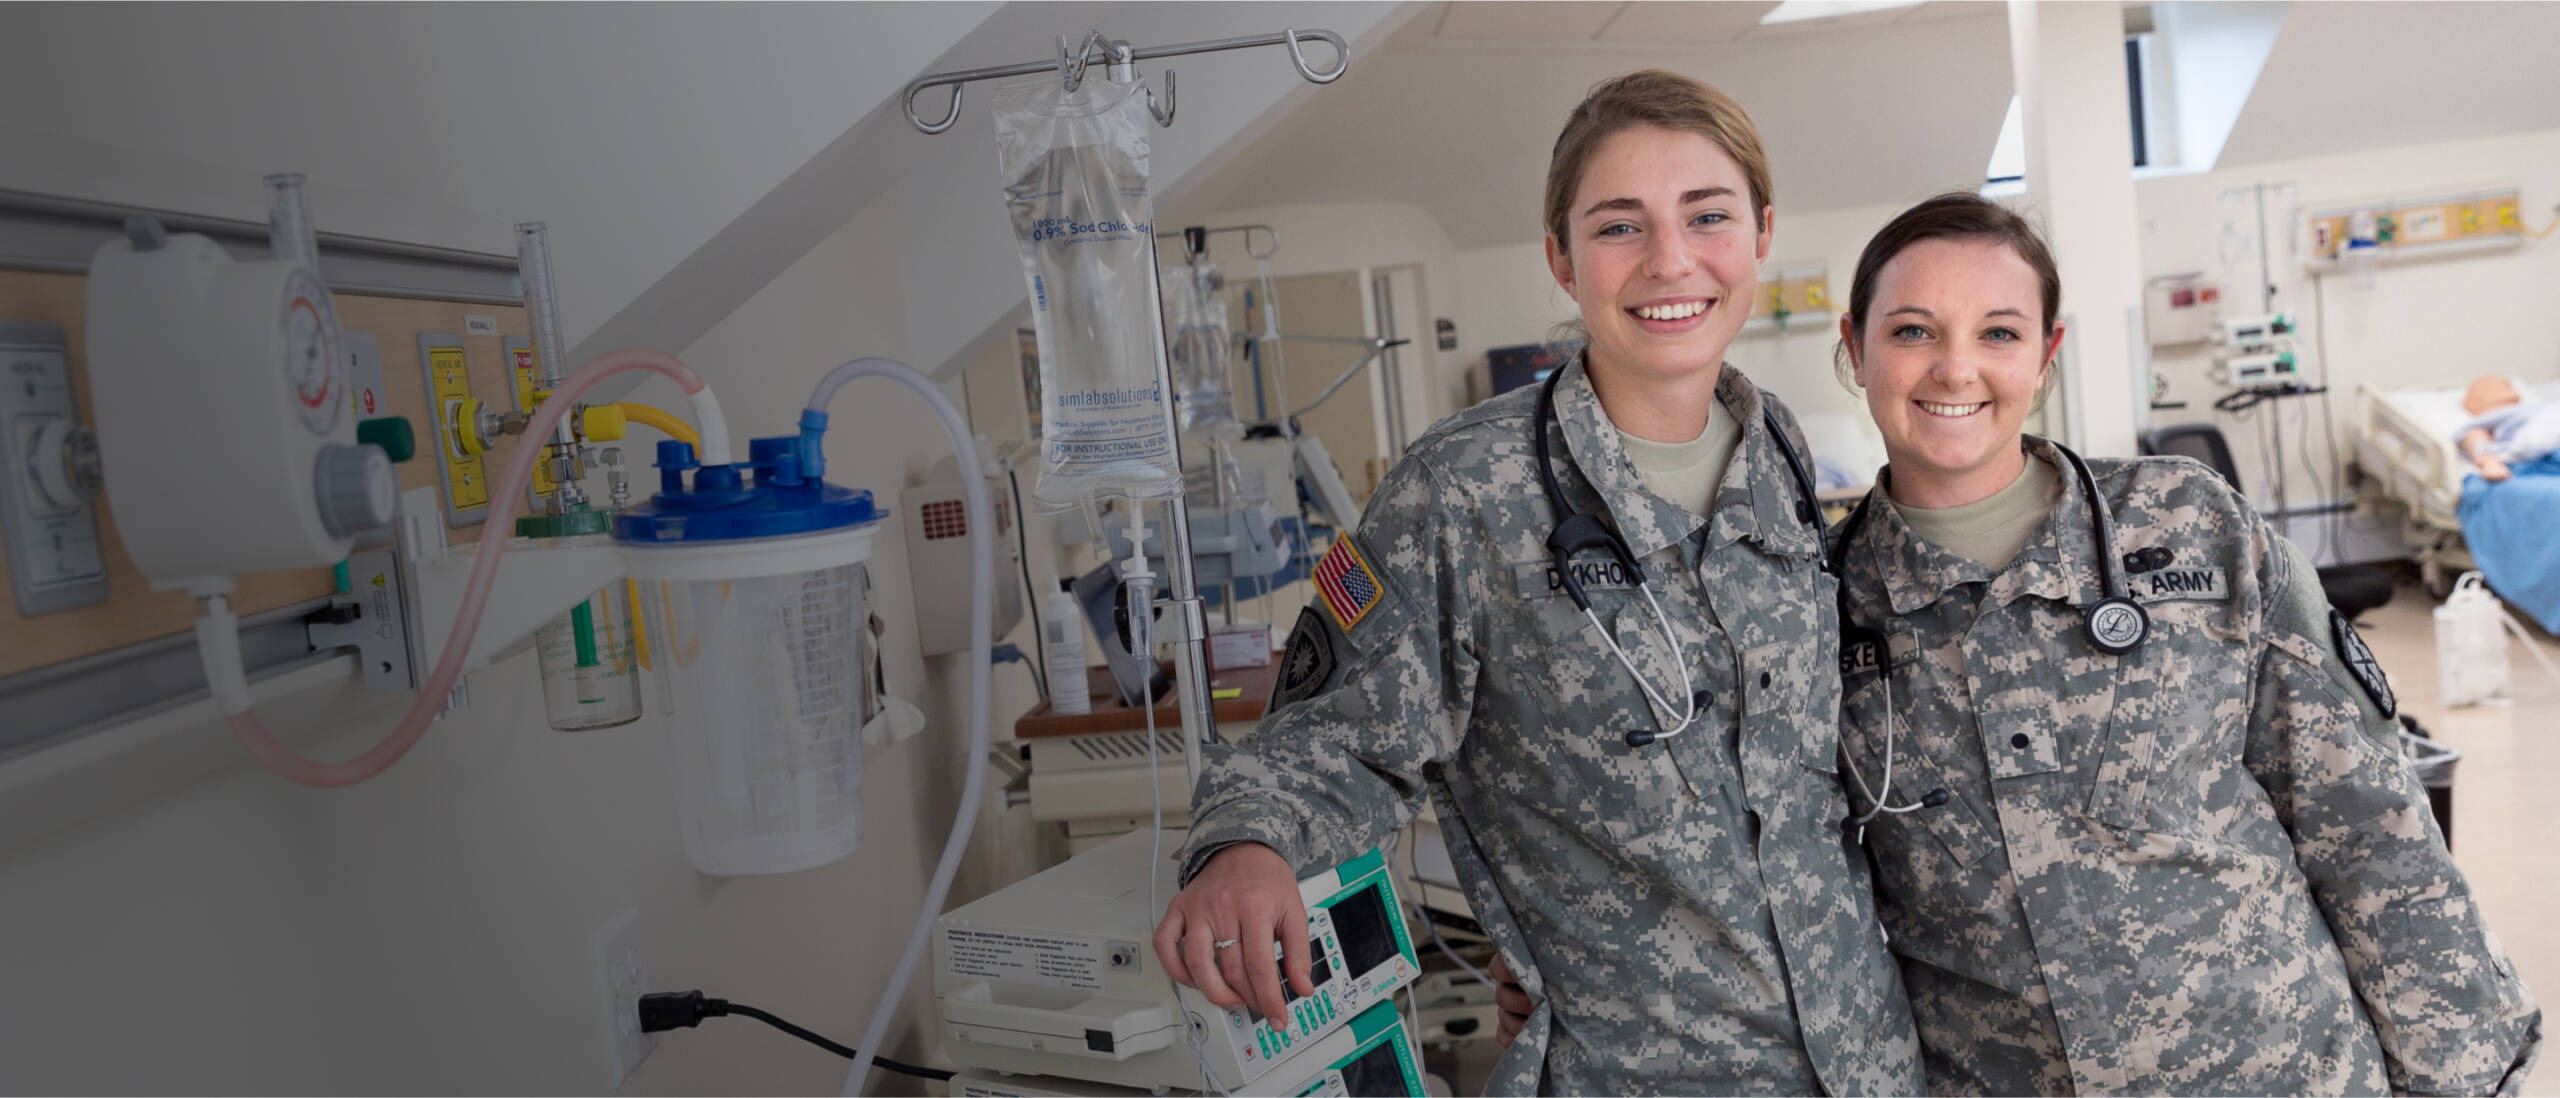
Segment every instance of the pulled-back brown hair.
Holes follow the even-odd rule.
[[[1699,134],[1715,144],[1739,165],[1748,183],[1756,230],[1766,231],[1765,209],[1773,202],[1768,161],[1755,126],[1742,106],[1730,96],[1702,82],[1664,70],[1650,68],[1596,84],[1569,117],[1554,146],[1545,188],[1544,227],[1562,245],[1570,239],[1567,231],[1574,192],[1593,152],[1604,139],[1630,128],[1649,126]]]
[[[1910,247],[1924,241],[1946,239],[1993,241],[2008,246],[2028,264],[2038,278],[2043,314],[2040,331],[2049,342],[2058,318],[2061,288],[2057,267],[2043,238],[2025,217],[1974,192],[1956,191],[1933,196],[1895,216],[1867,243],[1855,270],[1846,316],[1851,328],[1861,339],[1883,266]],[[1846,340],[1835,348],[1835,370],[1843,385],[1854,392],[1859,391]]]

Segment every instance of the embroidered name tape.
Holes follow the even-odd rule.
[[[1383,586],[1347,534],[1337,538],[1315,569],[1314,576],[1321,599],[1346,634],[1377,606],[1383,596]]]
[[[2220,568],[2198,568],[2171,566],[2127,577],[2127,585],[2139,600],[2149,602],[2185,599],[2190,600],[2226,600],[2232,595],[2225,570]]]
[[[1631,588],[1635,586],[1634,577],[1624,564],[1614,559],[1590,559],[1570,561],[1573,576],[1585,592]],[[1565,590],[1560,572],[1551,563],[1539,562],[1514,565],[1516,595],[1523,599],[1561,596]]]

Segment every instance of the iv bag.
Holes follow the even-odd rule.
[[[1148,191],[1148,110],[1135,87],[1090,77],[1069,93],[1054,74],[997,88],[992,103],[1006,203],[1024,262],[1040,353],[1044,435],[1033,499],[1046,510],[1069,509],[1104,495],[1165,499],[1181,491],[1182,480],[1164,388],[1164,343],[1156,282],[1152,201]]]
[[[1243,438],[1243,427],[1236,417],[1230,383],[1232,337],[1222,296],[1223,278],[1215,264],[1202,261],[1175,268],[1164,281],[1176,402],[1181,430],[1193,438],[1208,441],[1234,441]]]

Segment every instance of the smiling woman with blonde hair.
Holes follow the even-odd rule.
[[[1292,633],[1273,710],[1253,737],[1206,750],[1180,892],[1154,935],[1159,961],[1217,1003],[1283,1019],[1289,993],[1309,994],[1310,953],[1295,879],[1378,846],[1432,799],[1469,902],[1533,1011],[1491,1078],[1492,1093],[1907,1094],[1919,1084],[1908,1006],[1876,925],[1865,865],[1842,848],[1833,581],[1821,571],[1819,528],[1793,417],[1723,358],[1751,311],[1775,221],[1767,162],[1749,118],[1731,98],[1684,76],[1647,70],[1601,84],[1573,111],[1553,149],[1545,207],[1549,272],[1579,306],[1587,350],[1541,383],[1449,417],[1411,447],[1316,571],[1322,592]]]

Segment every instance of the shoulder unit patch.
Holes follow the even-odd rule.
[[[2363,642],[2352,621],[2343,613],[2333,609],[2330,616],[2335,649],[2352,677],[2386,718],[2396,717],[2396,697],[2371,649]]]
[[[1332,546],[1314,569],[1313,576],[1321,598],[1343,632],[1347,634],[1378,605],[1384,595],[1383,586],[1347,533],[1335,538]]]
[[[1311,606],[1303,609],[1287,643],[1270,706],[1275,711],[1321,692],[1333,677],[1338,662],[1331,630]]]

